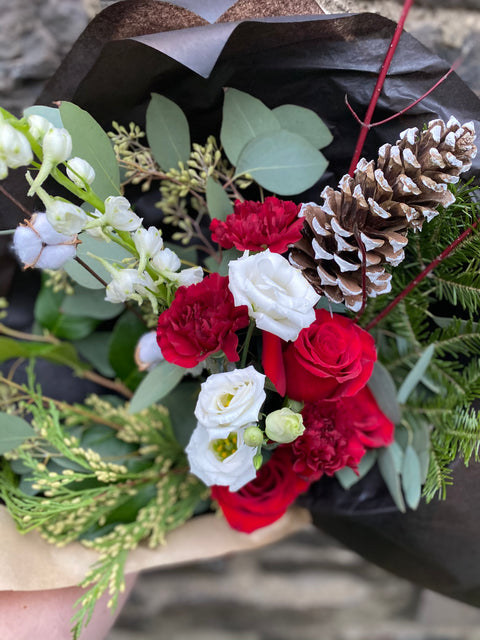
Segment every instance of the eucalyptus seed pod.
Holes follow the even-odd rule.
[[[353,177],[343,176],[336,191],[329,186],[322,191],[323,205],[305,205],[302,211],[305,219],[301,239],[291,249],[290,262],[299,268],[318,293],[325,295],[333,302],[342,302],[354,312],[361,308],[363,297],[363,268],[364,264],[366,296],[373,297],[391,290],[391,275],[385,268],[387,264],[397,266],[404,258],[408,230],[421,231],[424,220],[428,221],[438,214],[437,206],[448,207],[455,199],[447,185],[457,182],[461,173],[469,169],[476,152],[474,127],[470,122],[462,125],[453,116],[446,124],[441,120],[432,120],[424,131],[413,128],[403,131],[395,145],[385,144],[380,148],[377,162],[360,159]]]

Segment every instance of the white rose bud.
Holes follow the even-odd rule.
[[[24,134],[17,130],[10,124],[0,119],[0,179],[6,178],[8,172],[8,168],[16,168],[29,165],[33,158],[33,154],[30,144]]]
[[[83,230],[88,220],[86,213],[79,207],[72,203],[57,199],[47,200],[46,214],[50,223],[55,230],[60,233],[69,235],[78,233]]]
[[[302,435],[305,429],[303,422],[303,418],[301,414],[293,412],[290,408],[285,407],[271,413],[266,417],[265,426],[265,431],[268,438],[274,442],[283,443],[288,443],[292,442]]]
[[[92,184],[95,178],[95,172],[92,166],[85,160],[79,157],[75,157],[68,160],[66,169],[68,177],[78,186],[82,188]]]
[[[59,233],[52,227],[47,218],[45,213],[35,213],[30,220],[16,228],[13,239],[13,247],[18,257],[24,264],[25,268],[34,267],[45,269],[61,269],[66,262],[74,257],[76,253],[76,246],[78,242],[76,235],[67,236]]]
[[[256,448],[248,446],[244,443],[241,430],[234,431],[228,434],[226,438],[211,440],[209,432],[204,426],[198,424],[194,430],[186,450],[191,472],[199,478],[208,486],[217,485],[228,486],[231,491],[236,491],[255,478],[256,470],[254,463],[254,458],[257,452]]]
[[[145,371],[154,368],[156,365],[164,360],[163,354],[157,342],[156,335],[156,331],[151,331],[142,335],[137,343],[134,355],[135,362],[137,365],[140,371]]]
[[[246,255],[229,263],[229,288],[233,295],[236,306],[247,305],[250,318],[254,319],[257,327],[273,334],[287,341],[295,341],[302,329],[308,327],[315,319],[314,307],[320,297],[303,276],[301,271],[292,266],[286,259],[279,254],[267,250],[250,256]]]
[[[101,219],[101,225],[113,227],[115,229],[123,231],[134,231],[140,227],[142,220],[132,211],[130,203],[127,199],[122,196],[109,196],[105,201],[105,212]]]
[[[210,375],[202,385],[194,413],[197,419],[207,430],[212,438],[223,438],[228,436],[229,432],[257,422],[260,410],[266,397],[264,389],[265,375],[258,372],[252,365],[246,368]]]
[[[50,129],[54,128],[52,123],[42,116],[34,114],[28,117],[27,120],[28,121],[30,134],[38,141],[42,141],[45,135]]]

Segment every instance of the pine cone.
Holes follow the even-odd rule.
[[[362,281],[362,263],[365,263],[366,289],[367,296],[372,297],[391,291],[391,274],[385,271],[386,262],[396,267],[403,259],[408,230],[421,231],[424,219],[428,221],[438,214],[436,206],[448,207],[455,199],[447,184],[457,182],[461,173],[469,169],[476,154],[474,125],[470,122],[461,126],[453,116],[446,124],[441,120],[432,120],[421,134],[417,128],[408,129],[401,133],[396,145],[385,144],[380,148],[377,162],[360,159],[353,177],[346,175],[340,181],[338,191],[326,186],[322,193],[323,206],[313,204],[305,205],[302,211],[305,219],[301,239],[291,249],[290,260],[293,265],[303,270],[304,275],[318,293],[325,295],[334,302],[342,302],[354,312],[361,308],[363,296]]]

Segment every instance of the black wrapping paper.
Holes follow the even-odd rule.
[[[232,24],[210,25],[185,9],[150,0],[129,1],[114,5],[92,22],[38,100],[44,105],[57,100],[71,100],[92,113],[107,129],[112,121],[144,123],[146,107],[152,92],[158,92],[177,102],[189,119],[194,139],[202,142],[209,133],[218,133],[224,87],[233,87],[253,94],[271,107],[290,102],[315,110],[331,129],[335,140],[325,151],[330,167],[319,184],[297,198],[301,201],[318,200],[321,189],[325,183],[334,184],[349,167],[359,128],[343,102],[346,94],[360,117],[364,114],[395,26],[391,21],[374,14],[319,16],[248,20]],[[446,501],[422,504],[416,512],[398,513],[375,469],[347,493],[333,480],[319,481],[302,501],[311,510],[315,524],[373,562],[419,584],[475,605],[480,605],[480,553],[477,549],[477,534],[480,523],[480,465],[471,465],[467,471],[459,462]],[[392,115],[425,93],[447,70],[449,65],[424,48],[419,42],[404,32],[384,86],[374,118],[380,120]],[[363,155],[374,158],[379,145],[397,140],[399,132],[408,126],[420,126],[431,118],[456,116],[460,121],[474,121],[479,131],[480,102],[454,73],[441,86],[408,113],[371,131]],[[151,225],[159,215],[148,196],[138,196],[136,209]],[[478,174],[480,166],[478,157],[472,171]],[[5,228],[5,209],[0,220]]]

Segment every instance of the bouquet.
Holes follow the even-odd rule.
[[[180,100],[153,90],[137,121],[105,120],[103,101],[97,119],[72,101],[28,108],[21,119],[0,111],[0,171],[3,179],[17,168],[31,205],[26,208],[7,186],[1,191],[26,217],[12,232],[12,248],[23,268],[42,271],[41,288],[35,297],[33,329],[21,332],[10,326],[8,301],[4,299],[0,343],[1,361],[14,361],[2,375],[0,495],[21,533],[36,530],[50,543],[63,546],[76,541],[100,554],[82,584],[89,587],[74,617],[74,638],[78,636],[103,591],[110,591],[113,606],[122,587],[128,554],[140,544],[162,545],[168,534],[201,514],[215,511],[234,529],[248,534],[278,522],[297,499],[307,499],[332,480],[346,492],[375,468],[398,511],[415,510],[423,499],[444,498],[452,481],[451,462],[476,458],[480,441],[478,416],[472,405],[479,392],[478,257],[476,187],[465,178],[476,155],[474,123],[438,116],[400,131],[331,186],[326,158],[340,128],[329,127],[320,104],[313,110],[294,100],[263,99],[239,83],[223,83],[215,95],[216,120],[203,115],[204,103],[192,119]],[[71,402],[38,384],[38,359],[65,366],[77,376],[98,385],[94,393]],[[30,360],[22,381],[15,380],[19,358]],[[95,84],[103,72],[101,63],[92,71]]]

